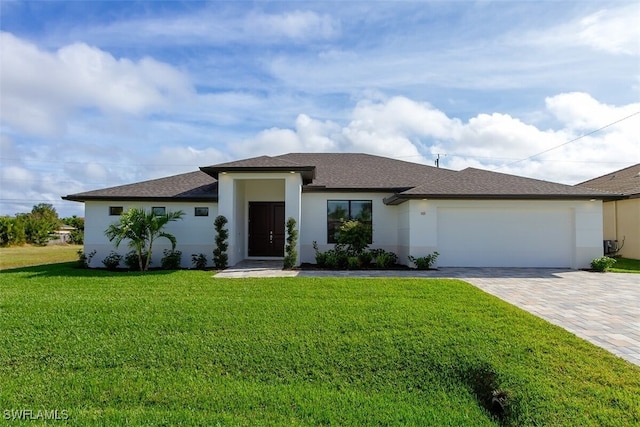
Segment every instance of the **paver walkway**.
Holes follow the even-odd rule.
[[[443,268],[437,271],[377,271],[373,270],[361,271],[282,271],[282,262],[260,261],[245,261],[213,277],[224,278],[297,276],[302,277],[405,277],[458,278],[569,331],[635,364],[640,366],[640,275],[616,273],[594,273],[577,270],[543,269],[461,268]]]

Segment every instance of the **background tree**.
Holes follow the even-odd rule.
[[[17,222],[15,218],[7,216],[2,216],[0,219],[0,246],[6,246],[19,244],[23,244],[26,240],[24,232],[24,228],[21,224]]]
[[[151,210],[147,212],[143,209],[135,208],[131,208],[120,216],[119,222],[112,224],[105,230],[105,234],[110,241],[115,241],[116,249],[124,240],[128,240],[128,246],[137,252],[140,271],[147,271],[151,261],[152,255],[153,244],[156,239],[162,237],[167,238],[171,243],[173,251],[176,245],[176,238],[171,234],[163,231],[164,227],[170,222],[182,219],[184,211],[168,212],[162,215],[158,215]]]
[[[84,228],[85,222],[84,218],[78,217],[75,214],[71,217],[63,218],[62,223],[75,228],[70,233],[70,243],[79,244],[83,244],[84,240]]]
[[[32,244],[40,246],[45,246],[61,225],[61,222],[55,209],[51,204],[41,203],[32,207],[32,211],[28,214],[20,214],[16,217],[23,221],[26,238],[26,242]]]

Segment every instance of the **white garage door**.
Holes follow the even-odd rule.
[[[573,214],[570,209],[551,210],[471,208],[439,208],[438,213],[438,265],[444,267],[448,266],[471,267],[568,267],[573,266],[574,236]]]

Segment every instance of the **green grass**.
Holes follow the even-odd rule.
[[[448,425],[453,426],[532,425],[637,425],[640,421],[640,368],[458,280],[325,278],[213,279],[210,272],[194,271],[131,273],[79,270],[63,264],[2,271],[0,279],[0,409],[66,410],[73,425]],[[506,416],[501,421],[484,408],[491,390],[502,390],[508,395]]]
[[[25,246],[5,247],[0,247],[0,270],[21,267],[37,265],[57,263],[72,261],[78,259],[77,251],[84,247],[81,245],[51,245],[42,247],[26,245]]]
[[[640,260],[631,259],[625,258],[616,258],[616,263],[608,271],[614,272],[629,273],[640,273]]]

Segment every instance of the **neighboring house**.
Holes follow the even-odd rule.
[[[53,234],[52,239],[47,244],[65,244],[71,242],[71,234],[76,228],[71,226],[65,225],[61,225]]]
[[[407,263],[407,256],[422,256],[439,251],[438,266],[489,267],[548,267],[579,268],[588,267],[591,260],[602,255],[602,200],[608,200],[611,195],[605,192],[470,168],[460,171],[455,171],[365,154],[312,153],[293,153],[276,156],[264,156],[204,167],[199,171],[133,184],[69,195],[62,199],[85,202],[85,251],[98,251],[91,266],[101,266],[100,262],[114,247],[104,235],[104,231],[124,211],[133,206],[162,212],[181,209],[186,213],[183,220],[168,224],[167,230],[177,237],[178,247],[183,253],[183,266],[189,266],[190,254],[204,253],[210,260],[214,244],[213,220],[218,214],[228,218],[230,266],[246,258],[279,258],[283,256],[286,219],[295,218],[299,231],[298,248],[299,262],[315,262],[313,243],[323,251],[332,248],[340,219],[356,218],[372,224],[372,248],[383,248],[396,253],[401,263]],[[163,247],[159,246],[154,252],[153,265],[158,266]]]
[[[621,194],[625,197],[614,200],[605,200],[603,206],[604,240],[618,241],[618,245],[623,246],[619,253],[626,258],[640,259],[640,164],[637,164],[579,184],[580,187],[607,191]]]

